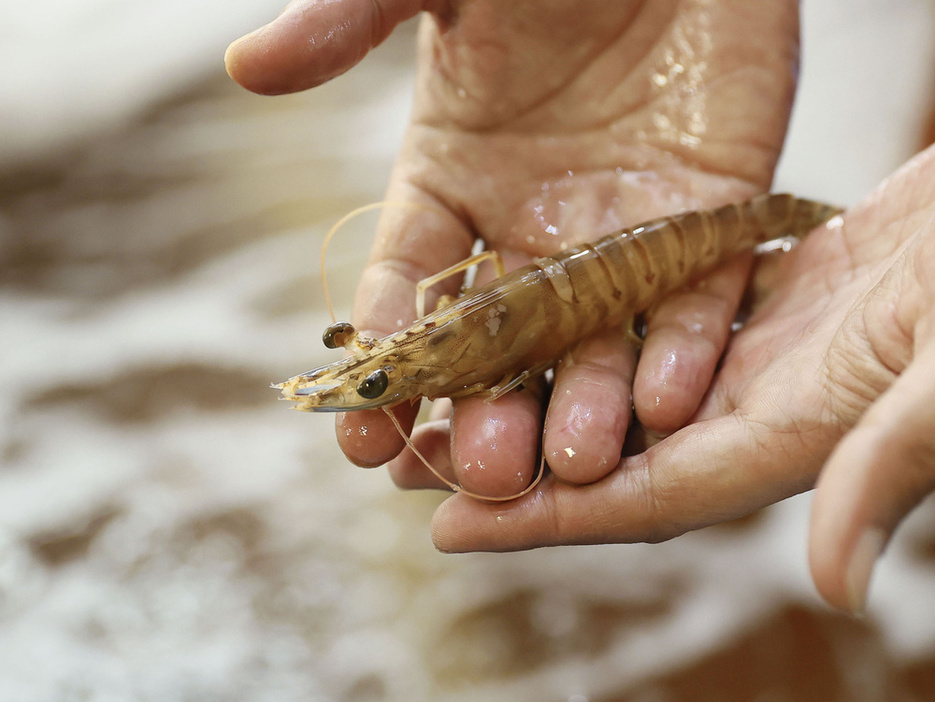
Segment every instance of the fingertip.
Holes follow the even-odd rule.
[[[405,442],[384,412],[380,410],[362,410],[353,412],[341,412],[336,415],[335,432],[339,445],[347,458],[357,466],[367,468],[377,467],[386,463],[397,456],[405,446]],[[418,408],[401,405],[392,410],[405,431],[411,431]]]
[[[493,552],[517,551],[558,543],[559,539],[552,532],[556,521],[551,517],[552,489],[556,484],[547,477],[530,493],[510,502],[490,503],[479,501],[462,493],[456,494],[443,502],[436,510],[431,523],[431,536],[436,549],[444,553],[460,553],[484,551]]]
[[[292,92],[313,86],[296,79],[294,60],[289,58],[293,53],[288,50],[288,44],[282,42],[277,24],[278,19],[237,39],[228,46],[224,55],[225,69],[230,78],[242,87],[257,94],[270,96]]]
[[[467,397],[455,401],[452,419],[452,465],[456,482],[466,490],[478,496],[505,497],[519,493],[531,483],[538,463],[538,452],[541,433],[541,411],[539,399],[534,392],[525,389],[511,392],[494,402],[488,403],[481,397]]]
[[[892,498],[901,492],[899,481],[888,476],[886,468],[891,467],[887,455],[892,456],[891,441],[879,427],[859,424],[835,448],[822,471],[816,486],[812,509],[809,539],[809,565],[816,588],[821,596],[833,607],[852,614],[862,614],[866,609],[870,584],[876,565],[892,533],[908,507],[894,504]]]
[[[545,457],[551,471],[564,482],[580,485],[592,483],[606,476],[619,463],[629,418],[629,408],[619,412],[617,407],[590,407],[578,402],[571,407],[559,406],[554,411],[550,405],[550,420],[544,443]],[[559,427],[558,421],[551,418],[559,416],[563,418]]]
[[[856,531],[852,524],[855,520],[861,491],[858,481],[839,474],[842,466],[850,462],[848,456],[854,436],[844,438],[826,463],[816,484],[811,509],[809,537],[808,560],[813,582],[821,597],[830,605],[843,611],[851,612],[851,602],[854,598],[848,594],[847,576],[849,556]]]
[[[696,411],[711,381],[726,338],[719,330],[710,330],[699,321],[689,322],[690,311],[684,311],[677,327],[658,327],[648,336],[641,355],[633,387],[633,399],[636,415],[644,428],[652,434],[664,437],[681,428]]]
[[[463,507],[464,500],[470,500],[465,495],[456,494],[441,503],[436,509],[431,521],[430,532],[433,544],[439,552],[450,554],[467,552],[473,550],[465,545],[471,542],[470,530],[464,527],[472,522],[467,516]]]
[[[588,338],[564,358],[557,370],[546,419],[543,447],[550,469],[564,482],[581,485],[594,482],[606,476],[619,462],[631,415],[630,386],[635,364],[635,350],[618,332]]]
[[[866,529],[860,534],[852,550],[845,574],[845,586],[844,593],[848,610],[856,614],[863,614],[865,610],[870,583],[876,565],[889,539],[888,534],[879,528],[870,527]]]
[[[361,60],[371,49],[384,40],[398,23],[416,14],[420,8],[410,0],[380,3],[369,0],[340,0],[336,2],[300,1],[291,3],[275,20],[233,42],[225,51],[225,67],[231,78],[246,89],[261,95],[276,95],[301,91],[321,84],[345,72]]]
[[[585,441],[580,433],[573,431],[551,431],[547,433],[544,444],[545,458],[550,470],[562,481],[576,485],[585,485],[599,480],[607,475],[618,464],[623,448],[623,438],[626,433],[626,420],[620,421],[617,412],[611,417],[606,417],[607,421],[589,421],[585,427],[593,434]]]
[[[249,41],[249,34],[230,43],[226,49],[223,58],[225,69],[230,78],[239,84],[238,76],[240,72],[239,60],[240,56],[238,47],[245,41]]]
[[[262,56],[269,53],[271,43],[265,36],[271,25],[265,25],[231,42],[224,53],[224,67],[229,77],[240,86],[251,92],[261,95],[273,95],[291,92],[282,86],[276,87],[276,72]]]
[[[271,23],[233,43],[228,50],[230,58],[229,72],[236,81],[251,91],[266,95],[273,95],[296,92],[314,87],[341,75],[362,60],[370,50],[382,43],[399,24],[421,12],[423,0],[331,0],[325,3],[314,0],[295,0]]]
[[[876,527],[867,527],[858,535],[849,549],[836,550],[832,549],[810,548],[809,565],[816,588],[823,599],[832,606],[842,611],[856,615],[863,615],[866,611],[869,589],[876,566],[889,540],[889,534],[883,529]]]
[[[750,263],[750,257],[742,256],[728,262],[685,291],[669,296],[656,305],[648,319],[648,328],[633,386],[633,401],[637,417],[642,425],[652,434],[665,437],[683,427],[697,410],[712,380],[719,360],[727,344],[746,281]]]
[[[815,492],[809,541],[809,561],[816,587],[829,604],[854,613],[863,611],[875,565],[889,540],[901,522],[935,486],[932,458],[935,452],[931,429],[935,421],[931,400],[933,385],[930,370],[935,359],[934,347],[920,350],[910,366],[899,375],[891,386],[875,400],[853,428],[840,440],[822,470]]]

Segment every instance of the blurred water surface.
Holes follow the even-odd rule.
[[[405,26],[355,71],[306,95],[264,99],[244,93],[225,77],[219,61],[227,41],[274,13],[279,7],[224,8],[220,3],[59,3],[37,10],[3,7],[1,52],[29,65],[24,30],[46,26],[47,57],[34,63],[36,81],[3,75],[0,199],[0,699],[23,702],[378,700],[573,700],[577,702],[692,700],[926,700],[935,688],[935,625],[926,612],[935,582],[935,511],[919,510],[894,543],[875,582],[871,615],[861,622],[836,615],[817,601],[804,563],[808,496],[792,499],[745,520],[656,545],[556,549],[513,555],[443,556],[432,550],[427,525],[438,495],[398,493],[382,471],[363,472],[349,466],[336,449],[330,418],[287,412],[266,385],[330,358],[318,338],[328,318],[321,305],[318,254],[323,231],[344,212],[380,198],[406,120],[413,76],[413,25]],[[918,146],[927,80],[932,48],[923,2],[894,3],[859,21],[838,1],[806,12],[806,69],[796,123],[778,180],[780,187],[850,203]],[[852,158],[852,134],[821,133],[830,101],[846,112],[871,104],[865,84],[841,79],[848,38],[868,33],[876,16],[878,32],[900,32],[907,53],[895,67],[914,90],[881,85],[880,118],[892,127],[887,149],[867,149],[860,169],[833,160]],[[333,294],[347,308],[362,261],[366,223],[334,246],[328,265]]]

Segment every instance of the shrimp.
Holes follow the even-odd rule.
[[[542,257],[452,301],[445,301],[432,313],[420,316],[408,329],[377,339],[362,336],[347,322],[337,322],[326,329],[322,339],[328,348],[344,347],[351,355],[273,386],[299,410],[318,412],[351,411],[391,406],[406,401],[482,394],[490,402],[552,368],[574,344],[600,329],[627,321],[667,294],[684,286],[732,256],[759,244],[787,236],[800,237],[841,212],[837,207],[784,194],[764,194],[742,203],[656,219],[548,257]],[[461,264],[430,279],[434,280],[465,268]]]

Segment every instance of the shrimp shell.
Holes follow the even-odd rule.
[[[757,244],[787,236],[801,237],[842,211],[837,207],[784,194],[764,194],[742,203],[656,219],[533,262],[472,291],[416,321],[409,328],[379,339],[362,338],[346,322],[325,331],[326,343],[331,347],[341,344],[354,355],[294,377],[276,386],[301,411],[346,411],[390,406],[405,400],[485,394],[491,400],[554,366],[575,343],[600,329],[623,323],[667,294],[681,288],[730,257]]]

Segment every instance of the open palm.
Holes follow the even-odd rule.
[[[730,263],[690,290],[656,305],[639,365],[618,329],[581,343],[558,367],[546,421],[544,450],[554,474],[517,501],[493,506],[456,494],[441,505],[432,524],[436,545],[445,550],[509,550],[556,544],[660,540],[749,512],[818,483],[811,534],[811,567],[819,589],[834,605],[861,608],[874,561],[903,515],[935,486],[935,200],[935,151],[929,150],[903,169],[842,221],[818,230],[786,260],[771,281],[773,292],[730,345],[712,382],[746,278],[747,261]],[[785,130],[794,82],[797,41],[797,3],[775,0],[746,8],[741,3],[686,1],[591,3],[400,0],[296,0],[279,19],[230,47],[227,67],[238,81],[257,92],[278,93],[310,88],[349,69],[405,19],[427,9],[420,33],[419,76],[413,119],[389,187],[389,198],[426,204],[427,210],[389,211],[382,220],[354,310],[358,327],[388,333],[412,317],[415,282],[466,256],[476,238],[501,251],[509,265],[656,215],[737,200],[767,188]],[[414,440],[474,492],[510,493],[530,478],[543,420],[537,393],[519,391],[487,406],[476,398],[458,401],[452,418],[417,429]],[[338,432],[346,454],[361,465],[377,465],[398,455],[403,445],[382,416],[361,414],[340,419],[346,429],[369,425],[368,434]],[[630,418],[630,384],[642,426],[661,437],[692,421],[640,455],[617,460]],[[410,487],[438,485],[406,451],[390,465],[397,483]]]
[[[477,237],[501,252],[509,267],[652,217],[739,200],[768,188],[784,135],[794,87],[797,46],[797,2],[770,0],[750,9],[738,3],[664,0],[649,2],[548,2],[349,0],[325,3],[299,0],[270,25],[231,46],[227,57],[229,72],[246,87],[267,94],[306,89],[346,71],[404,20],[427,9],[420,29],[418,83],[411,121],[386,198],[426,204],[426,210],[389,210],[382,216],[370,260],[359,287],[354,314],[356,327],[385,335],[413,318],[414,283],[466,257]],[[635,354],[618,328],[580,344],[557,370],[543,446],[552,470],[568,482],[585,483],[604,477],[617,463],[631,413],[631,392],[642,425],[662,435],[677,429],[696,411],[721,353],[746,279],[748,261],[731,263],[686,294],[674,296],[653,310],[637,374]],[[456,401],[452,420],[418,429],[414,438],[428,454],[439,455],[465,487],[484,494],[511,494],[528,482],[535,469],[544,418],[536,390],[513,393],[490,405],[475,397]],[[397,456],[404,445],[382,413],[362,412],[340,417],[339,441],[349,458],[362,465],[377,465]],[[408,451],[392,464],[394,478],[404,487],[435,484]],[[411,426],[416,409],[395,410]]]
[[[445,550],[506,550],[556,544],[661,540],[747,513],[818,484],[811,529],[811,565],[817,586],[829,601],[848,610],[862,608],[873,564],[900,519],[935,487],[935,202],[930,185],[935,181],[935,149],[929,149],[901,170],[844,219],[817,230],[782,263],[770,297],[733,341],[694,422],[640,455],[623,459],[610,476],[589,486],[572,486],[548,478],[532,493],[514,503],[495,507],[455,496],[441,506],[434,523],[436,543]]]

